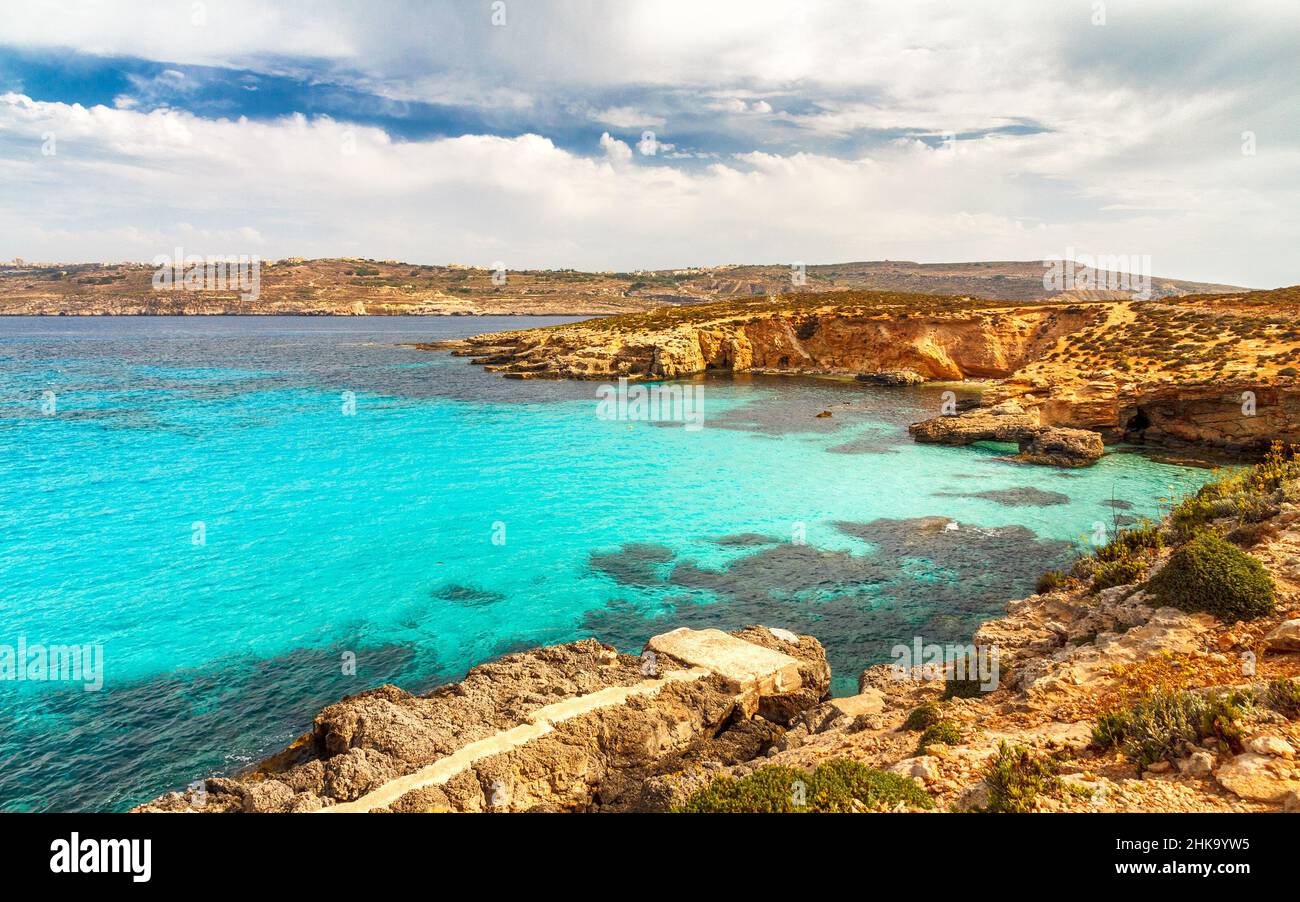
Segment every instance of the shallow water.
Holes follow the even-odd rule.
[[[416,691],[459,677],[471,665],[509,651],[591,635],[636,653],[648,635],[681,625],[732,628],[757,622],[814,633],[828,647],[839,693],[852,692],[861,668],[884,660],[895,643],[961,641],[1103,523],[1158,514],[1158,499],[1200,484],[1205,472],[1119,452],[1086,470],[1064,471],[1005,462],[1000,449],[915,446],[905,425],[939,411],[939,388],[885,389],[838,381],[768,377],[703,379],[705,427],[601,419],[594,383],[503,380],[460,359],[402,346],[410,342],[541,325],[557,318],[0,318],[0,643],[103,643],[106,682],[98,693],[64,682],[0,682],[0,808],[11,810],[122,809],[203,775],[234,770],[290,742],[323,704],[388,680]],[[341,665],[355,654],[355,676]]]

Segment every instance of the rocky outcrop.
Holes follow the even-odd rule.
[[[1241,798],[1257,802],[1283,803],[1288,795],[1300,790],[1300,771],[1289,758],[1257,753],[1252,751],[1235,757],[1215,771],[1215,779],[1225,788]]]
[[[1096,590],[1078,584],[1011,602],[1006,616],[984,623],[973,636],[974,647],[998,650],[999,677],[974,696],[944,698],[946,671],[936,679],[888,664],[867,669],[859,682],[863,695],[805,710],[763,758],[705,771],[666,775],[652,781],[657,799],[678,803],[720,776],[743,777],[768,764],[810,771],[827,760],[844,758],[915,780],[933,798],[939,810],[983,810],[992,802],[984,770],[1003,742],[1041,761],[1052,760],[1056,774],[1029,804],[1029,810],[1047,812],[1243,812],[1300,810],[1300,719],[1268,703],[1271,680],[1300,677],[1300,649],[1258,654],[1269,636],[1284,635],[1294,613],[1234,624],[1157,605],[1135,584]],[[1226,698],[1239,694],[1256,702],[1242,704],[1229,738],[1183,744],[1170,760],[1158,760],[1141,767],[1120,748],[1100,745],[1093,734],[1102,714],[1122,711],[1154,686]],[[1274,520],[1281,533],[1251,550],[1272,573],[1293,610],[1300,584],[1300,506],[1287,503]],[[919,743],[921,733],[906,724],[926,710],[945,723],[944,742]],[[1154,571],[1163,565],[1163,551],[1151,564]]]
[[[752,371],[800,373],[840,373],[887,380],[994,378],[1009,376],[1061,336],[1096,315],[1090,308],[1020,307],[965,301],[942,306],[926,300],[935,310],[900,309],[896,304],[831,305],[776,312],[732,306],[710,306],[663,313],[662,317],[644,314],[621,323],[613,320],[485,336],[425,345],[484,362],[485,368],[506,374],[585,379],[617,377],[671,379],[700,373]]]
[[[1284,622],[1277,627],[1264,637],[1265,646],[1269,651],[1280,652],[1293,652],[1300,651],[1300,619],[1292,619]]]
[[[956,445],[967,445],[982,441],[1013,444],[1019,444],[1042,430],[1036,415],[1028,412],[1016,402],[1008,401],[992,407],[977,409],[968,413],[941,416],[910,425],[909,432],[917,442]]]
[[[881,293],[828,294],[815,301],[799,296],[666,309],[604,320],[427,345],[465,355],[509,378],[673,379],[712,371],[854,375],[859,381],[887,385],[914,384],[919,380],[998,380],[985,393],[989,406],[1015,400],[1038,426],[1096,432],[1104,441],[1214,449],[1237,455],[1257,455],[1275,442],[1300,443],[1300,371],[1300,338],[1282,324],[1278,311],[1293,311],[1300,287],[1193,301],[1141,303],[1095,299],[1068,304],[1047,302],[1024,305],[976,300]],[[1022,449],[1026,461],[1084,463],[1095,455],[1096,442],[1076,433],[1059,433]],[[958,426],[935,424],[930,432],[948,437],[959,436]]]
[[[1058,427],[1047,427],[1021,440],[1018,459],[1031,463],[1070,467],[1086,466],[1101,458],[1104,452],[1104,446],[1101,436],[1089,430]]]
[[[284,751],[236,778],[210,778],[186,793],[170,793],[136,810],[225,812],[614,810],[636,806],[648,778],[689,761],[731,763],[761,755],[795,716],[826,698],[831,674],[822,648],[814,639],[760,626],[734,633],[682,630],[652,639],[641,657],[622,654],[592,639],[515,654],[474,668],[462,681],[416,697],[394,686],[383,686],[340,701],[319,712],[310,731]]]
[[[926,381],[925,377],[912,370],[891,370],[874,373],[860,373],[855,376],[856,380],[863,383],[890,386],[908,386],[920,384]]]
[[[909,432],[917,442],[956,445],[968,445],[980,441],[1016,444],[1020,451],[1018,459],[1030,463],[1072,467],[1089,465],[1099,459],[1104,452],[1103,442],[1097,433],[1086,430],[1042,425],[1037,412],[1028,412],[1014,401],[1006,401],[1000,404],[962,414],[938,417],[909,426]]]

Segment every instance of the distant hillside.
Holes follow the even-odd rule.
[[[560,270],[494,272],[486,269],[457,266],[432,266],[358,259],[287,260],[261,263],[257,297],[244,301],[236,290],[156,290],[152,285],[155,267],[145,264],[0,264],[0,315],[114,315],[221,314],[390,315],[557,314],[596,315],[645,311],[659,306],[707,303],[722,300],[843,290],[874,290],[1022,301],[1059,297],[1078,301],[1127,298],[1125,291],[1049,291],[1043,288],[1044,265],[1038,261],[931,264],[891,261],[814,265],[795,272],[790,265],[741,265],[646,272],[594,273]],[[1236,287],[1154,277],[1151,285],[1154,298],[1239,291]]]

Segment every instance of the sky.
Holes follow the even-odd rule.
[[[1022,0],[766,2],[762,0],[453,0],[449,2],[182,0],[0,0],[0,258],[50,262],[147,260],[172,253],[397,259],[420,263],[619,271],[743,263],[1016,260],[1082,255],[1149,257],[1155,275],[1266,288],[1300,283],[1300,4],[1292,0]]]

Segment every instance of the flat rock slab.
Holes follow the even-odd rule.
[[[647,644],[649,650],[683,662],[689,665],[706,669],[726,680],[731,690],[740,694],[762,696],[792,692],[802,686],[798,660],[790,656],[743,640],[716,629],[694,630],[682,628],[650,638]]]
[[[831,699],[829,704],[845,716],[853,717],[882,713],[884,706],[884,693],[877,689],[869,688],[858,695]]]

